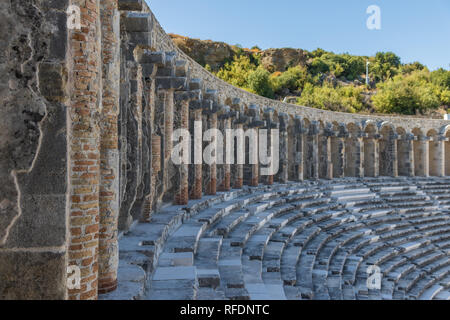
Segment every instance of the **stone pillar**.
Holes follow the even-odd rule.
[[[74,60],[71,77],[74,87],[72,91],[70,114],[71,125],[69,134],[70,178],[71,187],[70,192],[70,224],[68,265],[78,267],[81,272],[81,289],[68,289],[68,299],[97,299],[98,287],[99,220],[100,166],[100,132],[97,120],[102,102],[101,80],[102,76],[100,56],[101,48],[100,12],[99,1],[93,0],[89,1],[73,0],[71,3],[81,8],[81,18],[82,30],[69,30],[71,56]]]
[[[323,136],[322,154],[324,158],[325,167],[324,174],[323,178],[328,179],[333,179],[333,172],[332,151],[332,138],[334,135],[331,124],[324,129]]]
[[[117,5],[117,0],[102,0],[100,9],[102,29],[102,48],[101,52],[103,68],[102,81],[103,94],[102,99],[102,110],[100,147],[100,193],[99,197],[100,217],[99,242],[99,269],[98,290],[99,294],[110,292],[117,288],[118,250],[118,225],[119,203],[119,161],[118,138],[118,124],[120,81],[120,35],[118,31],[120,27],[120,17]]]
[[[405,134],[407,135],[402,136],[400,141],[398,143],[398,151],[399,155],[398,166],[398,174],[401,176],[407,176],[411,177],[415,176],[414,150],[414,135],[410,134]]]
[[[255,159],[253,159],[255,163],[251,164],[246,164],[250,169],[249,185],[255,187],[259,185],[259,178],[260,180],[259,171],[259,128],[260,128],[266,125],[266,123],[260,119],[260,107],[256,105],[251,105],[249,108],[249,123],[248,128],[253,129],[255,133],[255,137],[254,141],[250,141],[252,146],[248,145],[248,148],[244,151],[249,154],[248,160],[251,160],[250,150],[252,149],[254,152]]]
[[[339,127],[339,132],[336,133],[336,136],[332,138],[332,146],[333,174],[334,178],[343,178],[345,175],[345,140],[348,135],[348,131],[346,129],[344,124]]]
[[[369,177],[379,177],[379,141],[377,136],[370,136],[368,135],[363,139],[364,143],[364,176]]]
[[[354,140],[354,153],[355,173],[355,177],[360,177],[360,178],[364,177],[365,168],[364,167],[364,148],[363,135],[358,135]]]
[[[445,176],[450,176],[450,140],[449,133],[446,134],[444,144],[445,169]]]
[[[307,150],[309,151],[307,152],[308,158],[304,160],[308,168],[307,173],[307,177],[310,179],[315,179],[315,180],[319,178],[319,128],[317,122],[313,122],[310,126],[308,133]]]
[[[136,61],[139,63],[142,69],[142,74],[144,82],[144,92],[143,92],[145,104],[143,107],[143,117],[142,121],[143,129],[143,150],[144,152],[142,165],[143,169],[144,180],[146,175],[148,180],[143,182],[145,185],[145,190],[143,190],[143,208],[139,220],[142,222],[149,222],[152,213],[154,209],[156,183],[161,165],[161,139],[156,133],[156,126],[154,125],[156,104],[156,77],[158,68],[164,68],[166,60],[165,52],[154,52],[146,49],[136,52],[137,57]]]
[[[194,160],[193,169],[193,183],[192,188],[190,192],[190,199],[201,199],[203,192],[203,170],[202,137],[203,130],[202,111],[202,106],[198,107],[192,111],[190,130],[192,138],[191,140],[193,149],[192,148],[193,152],[192,152]]]
[[[223,170],[223,176],[222,180],[219,185],[219,191],[225,192],[231,190],[231,165],[230,160],[232,160],[235,154],[229,154],[227,158],[227,152],[232,152],[225,147],[232,142],[227,140],[230,138],[227,136],[227,132],[231,129],[232,118],[236,115],[229,106],[225,106],[223,114],[218,117],[221,123],[221,129],[224,140],[224,144],[223,166],[222,164]]]
[[[237,145],[233,142],[235,141],[234,137],[232,142],[234,146],[233,154],[231,155],[233,159],[234,164],[231,168],[232,180],[232,184],[235,189],[242,189],[244,182],[244,165],[237,162],[238,158],[239,151],[243,155],[245,161],[245,137],[243,142],[244,146],[243,150],[237,150]],[[233,111],[234,109],[236,119],[233,122],[234,129],[238,132],[241,131],[243,134],[244,125],[247,125],[248,118],[244,113],[244,109],[240,105],[239,99],[233,99],[232,105]]]
[[[398,134],[392,132],[385,136],[381,136],[382,147],[380,149],[380,174],[385,176],[398,177],[398,157],[397,146]]]
[[[266,108],[264,111],[264,121],[266,122],[266,126],[261,129],[263,129],[267,130],[267,152],[269,157],[272,157],[273,155],[271,151],[274,142],[272,140],[272,129],[278,128],[278,124],[276,123],[276,119],[274,119],[274,109],[272,108]],[[262,182],[266,184],[267,185],[272,185],[274,182],[274,176],[272,173],[271,175],[263,176],[261,178]],[[281,144],[283,143],[280,140],[280,148],[282,148]],[[280,175],[276,175],[278,176],[276,177],[280,179]]]
[[[279,169],[278,178],[279,182],[283,183],[287,183],[289,179],[289,173],[288,169],[289,159],[289,151],[288,153],[289,143],[288,129],[289,119],[289,115],[285,113],[280,113],[279,115]]]
[[[175,107],[174,130],[183,130],[189,135],[180,137],[178,141],[174,141],[178,146],[178,150],[181,150],[177,157],[180,162],[175,164],[175,174],[173,178],[173,184],[175,191],[174,199],[173,200],[175,205],[187,205],[189,198],[189,166],[192,156],[190,148],[192,143],[189,131],[189,120],[190,116],[189,113],[191,101],[200,101],[201,97],[201,91],[180,91],[175,93]]]
[[[429,142],[434,144],[434,155],[432,155],[433,159],[434,165],[433,164],[434,170],[433,175],[436,176],[441,177],[445,176],[445,141],[447,139],[443,136],[436,136],[432,142]]]
[[[429,138],[425,136],[419,136],[418,138],[417,136],[418,142],[417,159],[413,160],[415,161],[416,169],[416,174],[417,176],[421,176],[428,177],[429,175]]]
[[[305,134],[307,131],[304,125],[304,121],[301,117],[297,116],[294,120],[293,139],[292,144],[296,145],[293,147],[294,152],[293,156],[294,164],[294,175],[293,177],[294,181],[304,181],[304,158],[306,142]]]
[[[205,185],[203,186],[205,194],[210,195],[216,195],[217,189],[217,157],[218,139],[222,138],[215,135],[214,134],[211,138],[211,141],[207,142],[203,141],[204,149],[205,153],[207,146],[214,146],[215,151],[210,154],[211,160],[210,158],[211,163],[204,166],[204,175],[203,180]],[[218,129],[218,112],[222,110],[222,106],[214,102],[217,98],[217,92],[208,90],[205,95],[205,99],[209,99],[213,102],[212,109],[203,109],[204,131],[205,132],[210,129]]]
[[[162,157],[161,165],[162,165],[161,171],[157,180],[157,208],[164,202],[173,202],[175,190],[179,187],[174,184],[174,179],[172,179],[176,174],[176,170],[174,164],[171,159],[173,147],[172,135],[174,128],[174,97],[175,91],[185,91],[187,88],[187,72],[186,68],[179,68],[186,65],[181,61],[176,61],[176,54],[171,52],[166,54],[165,66],[158,68],[156,80],[156,86],[158,97],[158,101],[155,116],[155,120],[156,132],[161,135],[162,145],[161,155]]]

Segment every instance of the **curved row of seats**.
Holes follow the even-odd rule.
[[[291,299],[450,299],[450,178],[380,178],[348,179],[322,180],[241,189],[191,202],[188,207],[168,206],[153,216],[150,224],[140,224],[120,239],[119,287],[116,292],[106,295],[104,299],[124,298],[137,299],[237,299],[278,300]],[[374,276],[381,281],[368,282]],[[375,276],[371,270],[380,271]]]

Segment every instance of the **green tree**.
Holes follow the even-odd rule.
[[[315,86],[307,82],[300,98],[297,101],[298,104],[321,109],[335,111],[349,112],[354,113],[360,111],[365,107],[362,99],[362,89],[351,86],[333,88],[332,86],[326,84],[321,87]]]
[[[431,81],[435,84],[443,88],[450,89],[450,71],[446,71],[446,70],[441,68],[437,70],[432,72],[431,73]]]
[[[262,67],[258,67],[258,68],[249,74],[247,82],[249,90],[254,93],[265,97],[272,98],[274,94],[269,80],[270,73]]]
[[[426,67],[422,64],[418,62],[415,62],[407,64],[401,66],[400,69],[401,73],[405,75],[408,74],[410,74],[415,71],[420,71],[425,69]]]
[[[400,66],[401,62],[400,58],[392,52],[378,52],[375,57],[371,59],[370,72],[375,78],[377,82],[381,81],[385,81],[391,78],[397,74]]]
[[[250,62],[250,57],[243,55],[241,56],[235,56],[231,63],[226,63],[225,66],[216,73],[216,76],[229,83],[235,86],[242,88],[248,88],[248,75],[257,68],[256,66]]]
[[[382,113],[395,113],[413,115],[418,111],[423,112],[430,109],[437,109],[441,104],[441,91],[439,87],[430,82],[430,74],[425,70],[421,71],[416,71],[406,76],[399,75],[383,83],[379,83],[377,86],[378,91],[376,95],[371,98],[376,110]]]
[[[308,73],[306,68],[301,66],[295,66],[297,67],[292,67],[278,76],[275,76],[270,78],[273,89],[275,93],[279,93],[286,88],[292,91],[298,90],[302,90],[308,78]]]

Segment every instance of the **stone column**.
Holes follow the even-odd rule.
[[[380,159],[382,162],[380,165],[380,174],[393,177],[398,177],[398,155],[397,146],[398,134],[390,132],[388,136],[381,136],[383,146],[380,151],[381,155]]]
[[[360,178],[364,177],[365,168],[364,167],[364,148],[363,135],[357,135],[359,136],[355,137],[354,144],[354,151],[355,173],[355,177],[360,177]]]
[[[234,164],[231,168],[232,180],[232,184],[235,189],[242,189],[244,182],[244,165],[237,163],[238,157],[238,153],[241,152],[241,155],[244,155],[244,161],[245,159],[245,138],[243,142],[244,146],[244,150],[237,150],[237,146],[234,142],[234,137],[232,142],[234,146],[233,154],[231,155],[233,159]],[[248,120],[247,116],[244,113],[244,109],[240,105],[239,99],[233,99],[232,107],[235,113],[236,118],[233,122],[234,129],[238,132],[240,131],[243,133],[244,128],[247,124]]]
[[[393,134],[395,135],[391,138],[393,139],[391,146],[392,146],[392,152],[391,150],[392,158],[392,176],[394,177],[398,177],[398,143],[399,135],[397,134]]]
[[[287,183],[289,179],[288,165],[289,163],[289,154],[288,150],[289,142],[288,130],[289,118],[288,114],[284,113],[279,113],[279,135],[280,133],[279,141],[279,166],[278,181],[282,183]]]
[[[399,175],[412,177],[415,176],[414,150],[414,135],[410,134],[407,134],[401,137],[402,149],[401,151],[403,154],[398,163],[398,173]],[[400,153],[400,147],[399,150]]]
[[[101,88],[102,71],[100,58],[101,46],[100,13],[99,1],[72,0],[72,4],[76,5],[81,8],[81,18],[82,30],[70,30],[69,33],[71,57],[73,58],[73,69],[69,78],[73,81],[73,89],[71,93],[71,105],[69,113],[71,123],[69,135],[70,177],[70,231],[68,245],[68,265],[78,267],[81,272],[81,289],[68,289],[68,298],[72,300],[77,299],[83,300],[90,299],[97,299],[98,291],[99,220],[100,166],[100,133],[98,119],[101,110],[103,94]]]
[[[164,68],[166,59],[164,52],[154,52],[146,49],[136,52],[137,60],[142,69],[142,74],[144,81],[143,93],[145,104],[143,107],[143,119],[142,123],[143,127],[143,162],[142,164],[144,177],[148,175],[148,181],[143,181],[145,187],[143,191],[143,209],[139,220],[142,222],[149,222],[152,213],[154,208],[156,183],[159,174],[161,158],[161,139],[156,133],[155,119],[156,99],[156,77],[158,68]]]
[[[445,135],[444,145],[444,149],[445,167],[445,176],[450,176],[450,138],[448,132],[446,136]]]
[[[190,128],[192,148],[191,147],[193,161],[190,172],[193,172],[192,182],[192,187],[189,195],[190,199],[201,199],[203,192],[203,165],[202,140],[203,128],[202,113],[203,107],[206,101],[199,101],[201,102],[191,104],[190,121]],[[211,103],[208,104],[211,106]],[[197,104],[197,107],[194,105]]]
[[[211,158],[211,163],[204,166],[204,174],[203,178],[204,184],[203,188],[206,195],[215,195],[217,191],[217,155],[218,139],[221,138],[214,135],[210,142],[203,142],[204,148],[204,153],[208,145],[209,146],[214,145],[215,152],[210,154]],[[221,112],[222,106],[215,102],[217,95],[216,91],[208,91],[205,95],[205,99],[209,99],[213,102],[212,109],[207,110],[203,109],[204,122],[204,132],[210,129],[218,129],[218,112]]]
[[[174,204],[179,205],[187,205],[189,198],[189,164],[191,160],[191,152],[190,148],[192,143],[189,131],[189,120],[190,116],[189,113],[191,102],[196,101],[200,101],[201,97],[201,91],[180,91],[175,93],[175,113],[174,130],[183,130],[189,135],[181,137],[179,141],[174,141],[178,146],[178,150],[181,150],[176,160],[181,162],[175,164],[175,174],[173,178],[173,184],[175,191],[174,199]]]
[[[434,174],[436,176],[441,177],[445,176],[445,145],[446,137],[442,136],[436,136],[433,142],[429,142],[434,144],[434,149],[435,151],[433,157],[435,171]]]
[[[227,158],[227,152],[232,152],[225,147],[232,141],[228,141],[227,133],[231,128],[232,119],[235,115],[235,111],[234,113],[229,106],[225,106],[223,114],[218,117],[221,123],[221,128],[222,134],[224,138],[224,142],[223,147],[224,145],[223,163],[222,168],[223,166],[223,178],[219,185],[219,191],[225,192],[231,190],[231,165],[230,160],[234,159],[233,158],[234,154],[230,154]]]
[[[417,171],[416,175],[419,176],[429,177],[429,138],[425,136],[420,136],[418,137],[417,138],[419,143],[418,144],[418,150],[417,154],[419,159],[415,159],[415,163],[416,165]]]
[[[297,116],[294,120],[293,138],[296,139],[291,142],[295,144],[293,158],[294,156],[294,181],[304,181],[304,159],[306,140],[305,135],[307,131],[304,125],[304,121],[301,117]]]
[[[161,135],[162,145],[161,156],[163,157],[161,162],[162,166],[157,185],[157,208],[164,202],[172,202],[174,198],[174,191],[177,187],[172,179],[176,173],[175,166],[171,159],[173,147],[172,135],[174,128],[174,97],[175,91],[183,91],[187,89],[187,69],[181,70],[179,65],[186,66],[180,61],[176,61],[176,55],[173,53],[166,53],[166,62],[164,68],[158,68],[156,80],[156,86],[158,93],[158,100],[157,109],[155,113],[155,118],[156,132]]]
[[[324,160],[326,167],[324,179],[333,179],[333,172],[332,151],[332,138],[334,135],[331,124],[325,128],[323,133],[324,137],[324,142],[322,147],[323,149],[324,156]]]
[[[272,156],[271,150],[273,143],[271,136],[271,132],[272,128],[276,128],[277,127],[277,123],[275,122],[274,115],[274,109],[270,108],[266,108],[264,111],[264,121],[266,122],[266,126],[261,129],[263,129],[267,130],[267,151],[270,157]],[[266,185],[272,185],[274,182],[274,175],[268,175],[266,176],[262,176],[261,179]]]
[[[307,145],[309,158],[305,162],[308,166],[308,172],[307,174],[309,179],[313,179],[315,180],[319,179],[319,128],[317,122],[313,122],[310,126],[308,133],[308,140]]]
[[[368,133],[364,139],[364,160],[365,166],[364,175],[372,177],[379,177],[379,143],[378,136],[369,136]]]
[[[345,175],[345,140],[348,135],[348,131],[346,129],[344,124],[339,127],[339,132],[337,132],[335,137],[333,137],[332,149],[333,159],[332,157],[333,163],[333,176],[336,178],[343,178]]]
[[[100,218],[99,241],[99,269],[98,290],[99,294],[110,292],[117,288],[118,250],[118,226],[119,204],[119,159],[118,136],[118,123],[120,84],[120,17],[116,0],[102,0],[100,4],[100,10],[102,29],[102,47],[101,54],[103,67],[102,80],[102,110],[100,146],[100,192],[99,196]]]
[[[260,128],[266,125],[264,121],[261,120],[260,115],[261,110],[259,106],[255,105],[251,105],[248,110],[248,115],[249,121],[247,126],[249,130],[245,131],[247,133],[251,132],[255,134],[250,138],[254,138],[245,142],[246,147],[245,150],[246,156],[246,160],[244,168],[244,180],[246,184],[253,187],[257,187],[259,184],[259,128]],[[255,163],[251,164],[252,157]]]

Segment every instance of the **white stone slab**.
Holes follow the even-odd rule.
[[[177,280],[195,280],[196,276],[196,268],[194,267],[160,267],[156,269],[153,279],[154,281]]]

